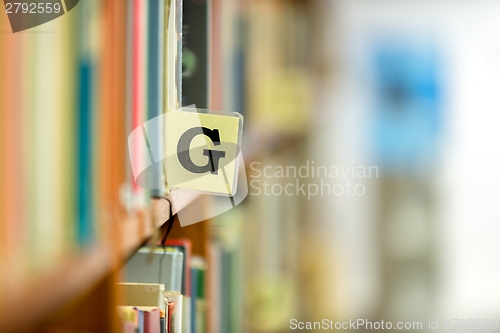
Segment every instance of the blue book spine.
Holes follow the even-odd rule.
[[[138,333],[144,333],[144,315],[143,311],[139,310],[138,311]]]
[[[93,165],[94,161],[92,123],[94,120],[92,116],[93,111],[94,93],[93,95],[94,84],[93,61],[90,47],[91,43],[88,31],[88,24],[92,18],[93,3],[82,2],[79,8],[79,45],[78,92],[77,90],[78,97],[76,130],[77,140],[76,158],[77,160],[76,169],[77,194],[76,198],[77,202],[77,221],[76,230],[78,245],[83,246],[87,245],[94,239],[93,213],[94,209],[93,204],[94,197],[93,192],[94,192],[92,180],[94,175]]]
[[[80,65],[79,73],[80,77],[79,97],[78,128],[77,132],[78,137],[78,141],[77,157],[78,161],[77,166],[77,212],[78,216],[77,221],[77,231],[78,243],[81,245],[87,245],[92,239],[93,232],[92,219],[92,147],[91,140],[92,136],[91,129],[91,98],[92,100],[91,84],[92,70],[90,64],[82,61]]]

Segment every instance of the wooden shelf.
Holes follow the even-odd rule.
[[[154,231],[162,226],[170,217],[170,205],[172,201],[171,194],[164,199],[157,199],[152,201],[152,209],[156,216],[153,221],[151,218],[152,211],[142,212],[136,216],[130,216],[126,218],[121,226],[121,238],[122,242],[121,247],[121,253],[126,256],[127,256],[146,240],[152,236]],[[172,208],[173,214],[176,214],[187,207],[199,198],[202,195],[192,192],[185,192],[176,197],[175,204]]]
[[[28,330],[48,316],[72,300],[83,296],[116,267],[121,262],[153,235],[155,229],[160,227],[170,218],[170,201],[165,199],[155,199],[152,203],[152,209],[143,211],[133,215],[129,215],[123,220],[117,222],[119,233],[103,244],[90,248],[84,252],[73,255],[55,265],[47,274],[36,278],[30,277],[20,284],[20,290],[0,295],[0,332],[14,332]],[[173,214],[186,208],[197,199],[199,195],[194,193],[187,193],[176,200],[176,209]],[[155,214],[155,221],[151,218]]]
[[[22,289],[0,300],[0,332],[22,331],[28,329],[48,315],[73,297],[83,293],[104,275],[111,260],[111,251],[105,247],[96,247],[82,254],[78,254],[54,267],[50,273],[33,281],[27,281],[22,285]]]

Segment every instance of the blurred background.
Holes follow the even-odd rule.
[[[297,322],[366,320],[400,322],[423,322],[423,328],[406,330],[428,332],[428,320],[440,320],[441,330],[446,319],[500,320],[500,186],[499,119],[500,105],[500,2],[491,0],[213,0],[209,2],[207,104],[197,107],[240,112],[245,118],[242,150],[248,178],[249,195],[241,205],[206,222],[173,231],[174,237],[187,235],[194,242],[193,252],[205,257],[210,269],[208,333],[272,333],[303,331],[290,323]],[[0,184],[0,306],[12,311],[0,316],[0,329],[13,313],[21,316],[28,299],[35,298],[31,306],[40,310],[62,280],[61,296],[46,308],[58,308],[86,290],[88,282],[109,269],[113,276],[93,289],[106,300],[89,302],[109,309],[117,296],[112,286],[119,280],[120,266],[127,256],[116,249],[126,243],[128,251],[144,243],[143,235],[158,237],[140,213],[137,227],[126,227],[119,218],[131,212],[122,184],[131,180],[125,139],[130,126],[130,72],[126,72],[126,4],[118,1],[82,0],[74,10],[55,21],[12,37],[6,16],[2,14],[0,41],[0,114]],[[58,327],[70,315],[60,312],[44,321],[45,312],[33,320]],[[181,26],[167,37],[179,42]],[[169,91],[179,88],[175,79],[165,83]],[[184,96],[165,108],[170,109],[182,105]],[[82,91],[82,82],[91,82],[92,89]],[[203,247],[195,245],[202,237]]]
[[[244,225],[241,229],[244,264],[244,321],[248,332],[289,332],[291,317],[301,321],[320,321],[325,318],[341,321],[360,318],[376,321],[425,321],[440,318],[499,318],[500,303],[498,255],[499,215],[496,200],[500,184],[497,172],[500,160],[495,152],[496,133],[495,114],[500,106],[496,91],[499,86],[500,48],[498,41],[500,6],[494,1],[356,1],[253,1],[248,4],[247,75],[246,133],[265,142],[253,168],[262,171],[268,165],[269,183],[294,184],[294,178],[276,176],[276,166],[301,166],[313,163],[327,167],[376,166],[378,173],[368,177],[350,175],[324,178],[331,186],[351,180],[353,184],[364,184],[364,195],[286,195],[262,194],[252,186],[244,208]],[[301,184],[320,184],[321,176],[299,179]],[[243,153],[252,152],[259,140],[247,141]],[[260,173],[246,168],[252,178]],[[262,181],[256,186],[263,190]]]

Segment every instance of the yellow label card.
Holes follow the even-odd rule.
[[[241,118],[237,116],[231,116],[179,111],[166,112],[165,130],[166,136],[164,166],[166,171],[168,187],[172,189],[186,189],[227,196],[232,196],[236,193],[237,167],[237,157],[240,151],[239,144],[241,129]]]

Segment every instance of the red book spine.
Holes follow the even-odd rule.
[[[169,333],[173,333],[173,329],[174,325],[173,320],[173,314],[175,310],[176,303],[174,302],[169,302],[168,305],[168,315],[167,328],[167,332]]]

